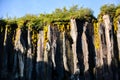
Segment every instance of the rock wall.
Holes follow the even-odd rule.
[[[119,68],[120,60],[119,39],[119,30],[120,22],[118,22],[118,30],[117,35],[114,34],[113,27],[111,23],[108,15],[104,15],[103,18],[104,21],[100,23],[101,22],[93,22],[95,23],[88,22],[84,20],[72,19],[70,21],[70,25],[62,25],[65,27],[61,28],[60,29],[59,25],[50,25],[44,30],[40,30],[37,34],[33,33],[33,30],[29,27],[25,29],[18,27],[11,28],[7,26],[7,27],[0,28],[1,29],[3,29],[3,32],[0,32],[0,49],[1,53],[0,60],[0,79],[3,80],[119,80],[119,76],[120,72]],[[32,40],[35,38],[36,42]],[[10,30],[11,32],[8,31]]]

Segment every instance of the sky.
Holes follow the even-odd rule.
[[[75,5],[78,5],[80,7],[87,7],[93,10],[94,12],[94,16],[95,14],[96,18],[100,10],[100,7],[105,4],[116,4],[114,5],[120,4],[120,1],[118,0],[0,0],[0,18],[13,17],[11,18],[16,17],[21,17],[25,15],[26,14],[32,14],[39,15],[41,13],[49,13],[53,12],[56,8],[61,8],[66,7],[68,10],[71,6]]]

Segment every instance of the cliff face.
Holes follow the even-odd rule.
[[[92,23],[81,20],[71,19],[70,21],[70,25],[63,25],[63,28],[59,28],[59,26],[57,25],[50,25],[45,29],[38,32],[36,32],[29,28],[23,29],[19,27],[1,27],[2,32],[0,32],[0,54],[1,52],[0,61],[0,79],[3,80],[56,80],[79,80],[77,79],[84,80],[119,80],[119,73],[120,75],[119,66],[120,62],[119,37],[119,27],[118,28],[118,30],[117,34],[114,33],[114,29],[112,24],[111,23],[108,15],[104,15],[103,18],[104,22],[96,22]],[[119,21],[117,26],[120,26],[120,25]]]

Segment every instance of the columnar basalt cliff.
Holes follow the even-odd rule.
[[[45,21],[44,24],[41,24],[41,18],[40,20],[34,17],[27,20],[28,19],[21,21],[8,21],[0,20],[0,75],[0,80],[119,80],[120,78],[120,43],[119,45],[120,39],[120,18],[118,14],[116,18],[112,19],[111,15],[105,13],[98,17],[98,20],[92,17],[91,19],[91,15],[85,14],[84,17],[77,18],[74,16],[69,19],[65,20],[59,20],[59,19],[51,21],[50,23]],[[38,29],[38,23],[40,23],[39,27],[40,26],[43,26],[43,28]]]

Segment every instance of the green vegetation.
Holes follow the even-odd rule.
[[[93,11],[92,10],[88,8],[84,8],[82,7],[78,8],[78,5],[76,5],[72,6],[72,7],[68,9],[65,7],[61,8],[63,9],[58,8],[54,10],[56,11],[53,11],[53,12],[49,14],[45,14],[33,15],[28,14],[20,18],[14,18],[0,19],[0,27],[1,27],[0,31],[3,31],[3,29],[1,29],[7,25],[9,25],[11,27],[15,26],[21,28],[25,28],[26,30],[29,26],[30,29],[32,29],[32,31],[37,32],[40,30],[43,30],[44,26],[46,26],[52,23],[53,24],[61,25],[59,27],[63,26],[64,24],[66,25],[70,25],[70,23],[69,23],[71,18],[83,20],[90,22],[94,21],[92,20],[96,20],[96,19],[93,14]],[[115,6],[114,4],[107,4],[103,5],[100,9],[100,14],[98,16],[98,21],[101,22],[102,22],[102,16],[105,14],[109,14],[111,19],[111,21],[115,22],[114,23],[115,31],[117,30],[117,22],[119,18],[120,12],[120,5]]]
[[[110,16],[111,22],[113,22],[114,27],[114,31],[116,34],[117,28],[118,24],[117,26],[118,19],[120,19],[120,4],[116,6],[113,4],[106,4],[104,5],[100,8],[100,14],[98,16],[98,20],[99,22],[103,22],[103,18],[102,20],[103,15],[108,14]]]
[[[28,14],[20,18],[8,19],[2,20],[4,19],[0,20],[0,24],[1,26],[5,24],[9,24],[10,21],[10,25],[12,21],[13,22],[18,25],[18,27],[22,28],[25,27],[30,27],[34,30],[38,30],[36,31],[43,29],[43,27],[51,23],[54,23],[59,25],[60,24],[68,24],[71,18],[80,19],[84,19],[88,21],[90,21],[94,18],[95,18],[93,15],[93,11],[91,9],[87,8],[82,8],[84,7],[79,8],[77,7],[79,6],[76,5],[72,6],[69,10],[65,7],[61,9],[58,8],[50,14],[41,14],[37,16],[38,15],[32,15]]]

